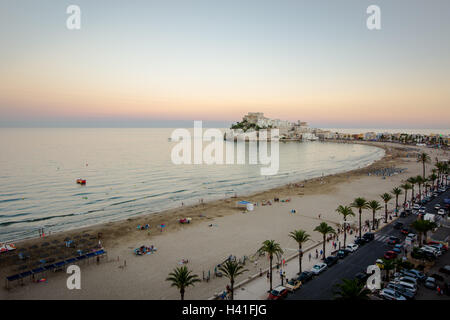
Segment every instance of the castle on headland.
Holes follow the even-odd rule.
[[[241,122],[234,123],[231,127],[231,131],[226,136],[232,135],[234,136],[240,132],[250,133],[255,132],[258,137],[258,130],[265,129],[269,131],[272,129],[278,129],[279,133],[279,139],[286,140],[310,140],[314,141],[319,139],[314,133],[314,129],[310,128],[307,122],[303,122],[299,120],[294,123],[284,120],[266,118],[262,112],[250,112],[244,116]]]
[[[450,135],[436,134],[420,134],[377,132],[353,133],[338,132],[316,128],[310,128],[307,122],[298,121],[296,122],[290,122],[286,120],[274,119],[266,118],[262,112],[250,112],[243,117],[241,121],[233,124],[229,130],[225,134],[225,138],[228,140],[232,139],[236,140],[245,135],[244,139],[255,140],[259,140],[259,130],[264,129],[268,131],[268,137],[271,129],[278,129],[279,135],[273,138],[279,139],[283,141],[314,141],[318,140],[325,141],[335,140],[342,141],[368,141],[389,142],[414,145],[425,145],[429,147],[448,148],[450,145]]]

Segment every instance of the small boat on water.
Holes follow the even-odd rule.
[[[76,180],[77,184],[85,185],[86,184],[86,180],[84,179],[80,179],[82,178]]]

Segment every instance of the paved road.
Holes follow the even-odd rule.
[[[372,264],[379,258],[383,256],[385,252],[391,248],[387,243],[389,236],[396,236],[402,239],[406,238],[399,231],[393,228],[393,223],[385,227],[377,233],[374,240],[369,243],[362,246],[355,252],[346,257],[314,279],[302,286],[301,289],[288,296],[286,300],[326,300],[333,299],[333,288],[335,284],[340,283],[342,278],[353,278],[359,272],[364,272],[368,265]],[[437,213],[433,206],[437,203],[443,204],[443,199],[450,196],[450,190],[435,198],[426,205],[428,213]],[[407,226],[413,222],[418,217],[412,214],[404,218],[400,218],[397,220]]]

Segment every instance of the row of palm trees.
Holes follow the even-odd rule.
[[[417,183],[421,194],[421,186],[427,187],[427,182],[431,182],[434,188],[436,180],[438,185],[445,180],[448,173],[448,163],[437,161],[431,175],[427,178],[425,177],[426,169],[426,164],[430,162],[430,156],[423,152],[418,157],[417,161],[423,163],[423,175],[409,178],[407,182],[398,187],[393,188],[390,193],[384,193],[379,196],[384,203],[385,214],[384,221],[386,224],[388,220],[388,203],[395,197],[395,213],[397,216],[399,205],[399,196],[403,194],[403,189],[405,196],[403,206],[407,201],[407,194],[408,190],[412,190],[411,201],[414,202],[414,187]],[[369,201],[362,197],[358,197],[349,205],[339,205],[335,211],[343,217],[344,223],[344,248],[346,245],[346,230],[347,218],[355,215],[353,208],[357,209],[359,214],[359,237],[362,238],[362,214],[365,209],[372,211],[372,230],[375,230],[376,219],[375,218],[376,212],[382,209],[381,203],[374,199]],[[180,292],[181,298],[183,301],[186,288],[200,281],[199,277],[191,272],[186,266],[175,268],[166,280],[171,282],[171,286],[178,288]],[[272,270],[274,256],[279,261],[284,252],[280,244],[272,240],[266,240],[258,250],[258,254],[267,254],[269,261],[269,273],[270,291],[272,290],[273,270]],[[230,282],[230,299],[234,299],[234,286],[236,277],[247,271],[242,264],[235,260],[228,260],[218,268]],[[310,240],[310,235],[304,230],[299,229],[289,233],[289,236],[298,243],[299,274],[302,273],[302,264],[303,252],[302,247],[306,242]],[[323,240],[323,258],[326,258],[326,237],[330,234],[336,234],[336,230],[325,222],[322,222],[313,230],[322,234]],[[435,224],[431,222],[423,220],[417,220],[411,226],[419,232],[420,246],[422,243],[422,235],[426,237],[427,232],[434,228]],[[351,286],[350,290],[363,290],[360,284],[347,282],[344,281],[342,290],[346,291],[345,286]]]

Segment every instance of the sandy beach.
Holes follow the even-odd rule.
[[[219,200],[193,206],[186,206],[172,210],[92,227],[53,234],[43,239],[32,239],[15,243],[19,249],[47,241],[58,240],[84,233],[93,235],[102,234],[101,241],[109,256],[100,263],[81,264],[81,290],[68,290],[66,286],[67,273],[50,273],[46,282],[35,283],[25,280],[23,286],[15,284],[7,291],[3,285],[0,291],[0,299],[179,299],[179,292],[165,280],[169,272],[179,265],[180,260],[187,259],[189,268],[201,278],[203,273],[211,272],[211,279],[197,284],[186,291],[186,299],[207,299],[215,293],[223,290],[227,283],[227,279],[213,277],[214,268],[231,254],[239,258],[253,256],[264,240],[273,239],[279,242],[285,251],[285,257],[296,253],[297,245],[287,234],[295,229],[305,229],[311,236],[312,240],[305,247],[321,242],[321,235],[313,230],[322,220],[334,226],[342,219],[335,211],[339,204],[347,205],[359,196],[382,203],[379,194],[388,192],[408,178],[422,174],[422,164],[417,162],[415,157],[405,155],[423,150],[429,154],[433,164],[437,156],[442,157],[443,151],[428,148],[385,143],[369,143],[387,150],[385,157],[370,166],[339,174],[299,182],[248,196]],[[250,270],[238,278],[237,283],[267,267],[268,261],[263,256],[257,263],[247,262],[246,268]],[[386,167],[406,168],[404,172],[385,178],[367,173]],[[247,200],[258,204],[254,211],[245,213],[235,205],[238,200]],[[157,253],[141,256],[134,255],[133,249],[143,245],[157,247]],[[14,274],[14,266],[1,265],[0,277]],[[145,230],[137,230],[137,225],[147,224],[151,225],[150,234]],[[176,220],[187,217],[193,218],[190,224],[180,224]],[[363,221],[371,218],[371,213],[367,209],[363,214]],[[288,202],[273,202],[274,197],[291,200]],[[261,206],[262,200],[271,200],[273,205]],[[427,166],[427,176],[433,166],[430,162]],[[395,207],[395,199],[390,202],[389,209]],[[162,231],[157,226],[161,224],[167,225]],[[295,214],[290,213],[292,209],[296,210]]]

